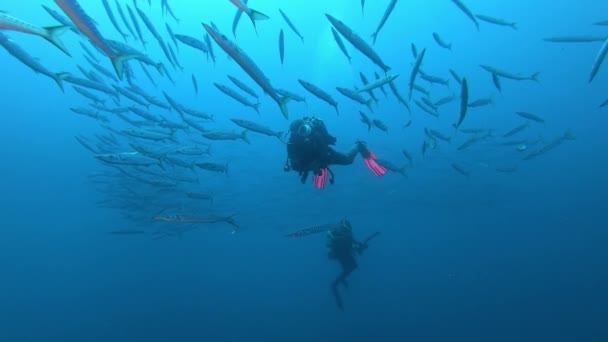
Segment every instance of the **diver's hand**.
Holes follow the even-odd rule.
[[[355,249],[359,255],[362,255],[363,253],[368,247],[367,243],[357,243],[357,246],[356,244]]]
[[[368,151],[367,145],[364,141],[358,140],[355,144],[356,147],[358,152],[365,158],[368,158],[370,154],[369,149]]]
[[[356,147],[360,149],[362,148],[366,148],[366,144],[365,142],[361,140],[357,140],[355,143]]]

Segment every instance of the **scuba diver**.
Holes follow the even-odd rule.
[[[357,267],[357,263],[354,254],[361,255],[368,247],[368,243],[381,233],[376,232],[367,238],[362,242],[356,241],[353,237],[351,224],[348,220],[343,219],[340,224],[327,232],[327,236],[328,258],[338,260],[342,268],[342,272],[337,277],[332,284],[332,292],[339,310],[343,310],[343,302],[339,292],[338,286],[341,284],[346,287],[349,287],[346,279]]]
[[[338,152],[331,148],[330,145],[335,145],[337,139],[329,134],[325,125],[321,119],[314,117],[305,117],[300,120],[295,120],[291,123],[289,132],[290,136],[287,146],[287,150],[288,156],[284,168],[286,172],[293,170],[298,172],[302,183],[304,184],[310,172],[314,173],[313,185],[319,189],[324,189],[328,180],[332,185],[334,182],[334,174],[329,168],[330,165],[349,165],[353,163],[357,154],[361,154],[368,168],[377,176],[382,176],[388,171],[376,162],[377,156],[370,151],[366,146],[364,142],[357,141],[354,147],[346,154]]]

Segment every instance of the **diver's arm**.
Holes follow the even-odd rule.
[[[351,165],[354,161],[356,157],[359,152],[357,149],[352,149],[347,153],[341,153],[329,148],[327,156],[328,164],[333,165]]]
[[[364,240],[364,242],[360,242],[353,239],[353,247],[358,253],[360,256],[369,246],[369,242],[376,237],[380,235],[380,232],[375,232]]]
[[[353,238],[352,240],[353,250],[354,250],[358,253],[357,254],[361,255],[366,248],[367,250],[367,245],[362,243],[358,241]]]

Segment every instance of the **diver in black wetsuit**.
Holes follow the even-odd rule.
[[[304,117],[303,119],[293,121],[289,129],[290,136],[287,146],[288,157],[284,167],[285,171],[295,170],[299,173],[301,182],[304,184],[311,170],[315,175],[313,184],[319,189],[323,189],[327,183],[328,177],[331,174],[330,184],[333,184],[334,180],[333,172],[329,169],[329,165],[351,165],[359,152],[362,155],[368,168],[377,176],[382,176],[387,170],[375,162],[376,156],[366,147],[365,143],[358,141],[352,149],[347,153],[340,153],[331,148],[330,145],[335,145],[336,139],[334,136],[330,135],[323,121],[315,117]]]
[[[349,221],[345,219],[340,222],[339,226],[327,232],[327,236],[328,258],[338,260],[342,266],[342,271],[332,283],[332,291],[339,309],[343,310],[343,303],[339,291],[339,285],[348,286],[346,279],[358,266],[354,254],[361,255],[368,247],[368,243],[374,238],[379,235],[379,231],[373,234],[362,242],[357,241],[353,238],[352,231],[352,227]]]

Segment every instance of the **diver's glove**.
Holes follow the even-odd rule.
[[[357,251],[358,255],[362,255],[367,249],[369,247],[367,243],[358,243],[355,249]]]
[[[364,141],[360,141],[360,140],[355,142],[355,147],[356,145],[357,150],[362,156],[365,159],[370,157],[371,153],[367,147],[367,145]]]

